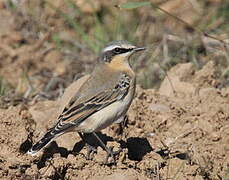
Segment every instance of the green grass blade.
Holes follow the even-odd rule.
[[[139,8],[139,7],[151,5],[151,3],[147,1],[143,2],[129,2],[122,4],[118,6],[119,8],[128,9],[132,9]]]

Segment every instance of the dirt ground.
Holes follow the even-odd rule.
[[[144,90],[138,87],[135,98],[128,113],[128,119],[122,132],[119,125],[115,125],[106,129],[100,134],[102,138],[109,146],[113,146],[115,150],[121,147],[123,151],[117,156],[117,165],[104,165],[106,154],[102,148],[98,146],[98,152],[94,156],[93,160],[85,160],[86,149],[76,132],[67,134],[59,138],[48,147],[45,152],[41,152],[38,156],[32,157],[24,153],[31,145],[31,143],[38,139],[53,122],[51,120],[57,113],[60,106],[61,100],[53,101],[43,101],[35,102],[28,106],[22,104],[15,106],[11,106],[7,109],[0,109],[0,117],[1,121],[0,128],[0,179],[107,179],[117,180],[126,179],[130,180],[139,179],[194,179],[198,180],[205,179],[229,179],[229,111],[229,88],[217,89],[216,71],[213,62],[210,62],[197,72],[191,63],[179,64],[172,68],[168,73],[170,80],[165,79],[157,91],[153,89]]]
[[[93,8],[83,3],[87,1],[73,0],[81,10],[82,15],[71,4],[67,5],[61,0],[41,0],[37,1],[23,0],[0,0],[0,179],[25,180],[37,179],[106,180],[166,180],[170,179],[193,180],[229,180],[229,112],[228,49],[221,42],[206,36],[196,36],[192,29],[181,26],[180,32],[177,23],[172,27],[173,22],[161,14],[157,15],[155,10],[145,7],[139,10],[139,14],[122,11],[118,11],[113,1],[97,1]],[[132,28],[131,22],[139,20],[139,26],[131,39],[138,39],[138,45],[145,45],[152,48],[138,58],[143,61],[133,65],[138,77],[138,85],[135,98],[127,114],[127,120],[121,125],[115,124],[102,131],[99,135],[107,145],[117,151],[121,148],[120,154],[116,158],[118,163],[105,165],[106,152],[101,148],[92,136],[87,137],[97,148],[97,152],[92,160],[86,160],[86,148],[77,133],[71,133],[63,135],[50,144],[47,148],[36,156],[30,156],[25,153],[54,123],[59,112],[63,109],[64,103],[62,99],[69,98],[70,94],[75,92],[86,76],[94,67],[96,50],[100,49],[102,42],[92,41],[98,49],[91,50],[82,35],[77,31],[77,27],[81,27],[88,36],[86,40],[98,35],[98,39],[105,37],[104,32],[98,33],[101,27],[112,26],[116,23],[114,14],[120,14],[120,19],[129,20],[117,23],[117,27],[124,22]],[[213,36],[228,40],[228,28],[220,30],[221,26],[226,25],[225,21],[214,14],[215,8],[222,4],[221,12],[224,6],[222,2],[226,4],[226,0],[212,0],[204,1],[202,10],[208,9],[214,15],[206,13],[202,15],[200,11],[193,11],[201,1],[191,1],[192,8],[179,0],[154,0],[162,3],[162,8],[182,18],[194,27],[202,27],[213,17],[209,26],[205,26]],[[94,17],[96,13],[102,21],[95,26]],[[127,27],[121,37],[125,37],[132,32]],[[112,35],[120,30],[112,28],[108,33]],[[151,87],[156,84],[156,89],[141,89]],[[174,36],[181,33],[185,36]],[[171,69],[166,73],[163,69]],[[106,40],[115,39],[111,36]],[[225,8],[225,18],[228,13]],[[199,18],[201,26],[197,24]],[[161,81],[167,73],[165,80]],[[80,77],[84,78],[76,81]]]

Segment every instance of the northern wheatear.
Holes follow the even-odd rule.
[[[103,50],[93,71],[88,79],[83,84],[67,104],[62,112],[59,116],[57,122],[36,144],[32,146],[28,153],[33,155],[51,142],[57,137],[65,133],[72,131],[78,132],[81,138],[85,141],[83,133],[92,133],[98,140],[107,152],[109,158],[110,155],[114,160],[114,155],[112,149],[106,147],[102,140],[98,137],[97,132],[107,127],[113,123],[118,123],[122,121],[133,99],[135,91],[136,83],[135,74],[129,64],[129,58],[133,53],[144,50],[146,48],[140,48],[130,44],[126,41],[115,41],[108,44]]]

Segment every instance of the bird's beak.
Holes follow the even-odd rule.
[[[134,52],[137,52],[142,51],[146,49],[145,47],[136,47],[135,49],[134,47]]]

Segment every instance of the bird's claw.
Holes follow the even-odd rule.
[[[119,155],[122,150],[121,148],[117,151],[113,151],[114,146],[113,148],[113,146],[111,147],[106,148],[108,149],[107,155],[105,160],[105,164],[116,164],[116,155],[117,157],[118,153]],[[110,156],[112,158],[112,162],[109,163],[108,161],[109,159]]]
[[[93,146],[88,144],[86,144],[87,149],[87,153],[86,158],[88,160],[92,160],[94,156],[95,153],[97,153],[97,149]]]

